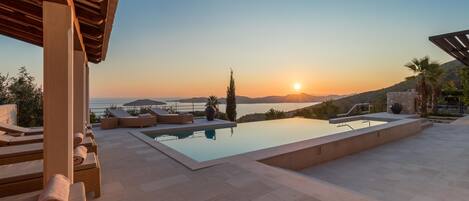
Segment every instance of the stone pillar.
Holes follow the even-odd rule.
[[[44,73],[44,132],[44,184],[53,174],[61,174],[69,178],[73,181],[73,162],[72,158],[73,148],[73,56],[73,44],[74,32],[72,10],[70,6],[62,4],[47,1],[43,1],[43,60],[44,64],[43,69]]]
[[[79,50],[74,52],[74,67],[73,65],[74,71],[74,111],[74,126],[73,133],[80,132],[85,134],[85,124],[87,120],[86,117],[86,111],[85,107],[86,101],[86,85],[85,81],[86,77],[86,68],[85,53]]]
[[[90,117],[90,107],[89,109],[90,101],[90,95],[89,88],[90,80],[89,76],[90,70],[88,65],[86,65],[85,70],[86,70],[85,75],[86,73],[85,86],[85,98],[86,102],[85,104],[86,116],[86,120],[87,124],[91,124]]]

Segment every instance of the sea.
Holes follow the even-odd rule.
[[[301,103],[266,103],[244,104],[237,104],[237,114],[238,118],[243,116],[247,114],[258,113],[264,113],[273,108],[273,109],[281,111],[289,111],[306,107],[320,103],[318,102],[303,102]],[[90,103],[90,107],[92,111],[98,115],[104,114],[105,109],[114,106],[120,107],[124,104],[136,100],[136,98],[91,98]],[[176,111],[183,112],[199,111],[203,111],[205,107],[203,103],[182,103],[170,100],[176,100],[173,98],[150,98],[153,100],[161,101],[167,104],[160,107],[166,108],[170,108]],[[220,111],[225,111],[226,105],[221,103],[219,106]]]

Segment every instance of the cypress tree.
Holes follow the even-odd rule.
[[[236,99],[235,86],[235,82],[233,76],[233,70],[230,70],[230,82],[228,87],[227,88],[226,108],[226,113],[228,120],[232,121],[236,121],[236,115],[237,117],[236,108]]]

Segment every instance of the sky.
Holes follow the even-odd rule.
[[[430,42],[428,36],[469,29],[469,0],[380,0],[194,0],[137,0],[120,0],[106,60],[99,64],[91,64],[91,78],[90,91],[92,97],[160,97],[225,96],[230,69],[233,69],[237,87],[237,94],[255,97],[271,95],[282,95],[300,92],[316,95],[339,94],[350,94],[383,88],[401,81],[412,73],[402,66],[413,58],[427,56],[442,63],[453,59]],[[37,84],[42,85],[42,48],[0,35],[0,65],[2,74],[16,74],[19,67],[24,66],[37,78]],[[294,88],[296,82],[302,86],[298,92]]]

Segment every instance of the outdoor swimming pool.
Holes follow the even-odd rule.
[[[184,131],[160,133],[145,133],[145,135],[154,139],[158,142],[167,146],[179,152],[196,161],[201,162],[212,160],[235,155],[277,146],[301,141],[338,133],[384,124],[388,122],[382,121],[376,121],[360,120],[348,122],[345,124],[330,124],[328,121],[302,118],[292,118],[288,119],[266,121],[238,124],[237,127],[230,128],[212,129],[192,131]]]

